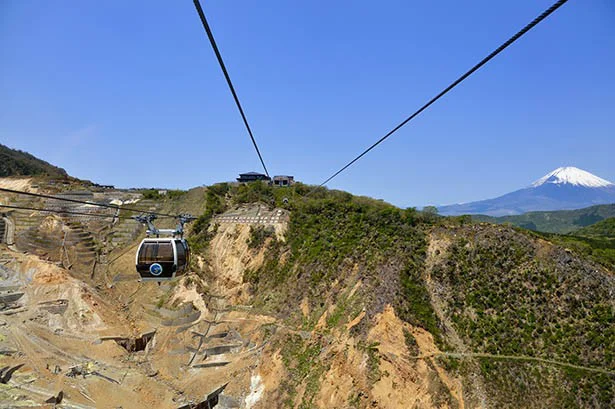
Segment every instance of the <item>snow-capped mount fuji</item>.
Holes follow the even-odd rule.
[[[558,184],[567,184],[592,188],[596,188],[614,186],[614,184],[608,181],[576,167],[561,167],[544,176],[538,180],[532,183],[531,187],[538,187],[547,183]]]
[[[530,211],[570,210],[582,208],[600,204],[608,204],[615,203],[615,184],[576,167],[569,166],[556,169],[537,180],[528,187],[507,194],[496,198],[463,204],[443,206],[438,209],[442,215],[483,214],[493,216],[500,216],[521,214]]]

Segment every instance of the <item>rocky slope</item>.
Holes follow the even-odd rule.
[[[2,246],[3,271],[0,337],[0,366],[14,372],[0,386],[0,406],[23,407],[39,405],[62,392],[61,407],[136,407],[185,408],[215,404],[221,408],[423,408],[612,407],[615,402],[614,275],[608,268],[586,260],[582,255],[524,231],[505,226],[467,223],[467,219],[441,218],[336,191],[317,190],[306,200],[306,186],[276,189],[256,184],[247,186],[220,185],[150,202],[149,206],[160,211],[187,211],[203,215],[191,227],[189,239],[196,250],[190,274],[167,284],[139,283],[134,268],[134,249],[141,231],[129,235],[125,224],[101,226],[85,221],[79,228],[95,236],[96,264],[87,268],[63,266],[59,252],[35,250],[53,241],[59,231],[73,228],[64,219],[42,218],[27,229],[44,233],[46,239],[23,254]]]
[[[286,402],[295,407],[314,407],[336,361],[352,362],[341,372],[351,387],[334,407],[609,407],[613,402],[614,299],[615,281],[611,272],[549,242],[509,227],[480,224],[461,225],[454,219],[429,220],[418,214],[333,194],[328,198],[298,206],[302,214],[291,217],[287,243],[272,243],[263,268],[247,275],[255,290],[254,304],[319,337],[307,340],[293,339],[277,344],[281,357],[287,356],[285,381],[274,390],[271,405]],[[402,332],[406,342],[392,349],[389,343]],[[396,323],[381,332],[383,316]],[[432,370],[431,375],[418,369],[424,363]],[[420,329],[432,340],[426,343],[416,329]],[[352,360],[353,353],[359,353],[363,360]],[[380,389],[385,383],[391,387],[384,392]],[[402,373],[413,380],[411,387]],[[416,390],[429,391],[426,395],[417,394]],[[403,395],[404,404],[394,400]]]

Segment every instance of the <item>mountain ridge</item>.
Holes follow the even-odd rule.
[[[615,217],[615,204],[608,204],[606,205],[598,205],[580,209],[552,211],[539,211],[529,212],[518,215],[496,217],[485,215],[473,215],[472,219],[477,221],[493,223],[499,224],[508,223],[515,226],[542,232],[563,234],[572,233],[586,227],[610,218]]]
[[[14,365],[50,358],[67,360],[65,349],[77,357],[63,366],[76,365],[88,358],[88,369],[117,380],[129,369],[131,375],[114,385],[113,395],[105,388],[93,388],[85,377],[66,377],[65,372],[51,374],[44,366],[28,365],[16,373],[16,381],[31,379],[35,388],[48,388],[60,379],[82,389],[96,401],[113,403],[112,407],[176,407],[203,398],[203,385],[227,385],[220,402],[253,402],[252,408],[391,408],[395,407],[454,408],[503,408],[536,407],[536,402],[548,402],[549,407],[609,408],[613,400],[612,379],[614,375],[611,295],[615,290],[614,263],[599,265],[572,247],[553,244],[549,238],[525,230],[399,208],[377,200],[319,187],[308,198],[302,199],[313,188],[302,184],[279,188],[258,182],[250,184],[223,184],[195,188],[180,195],[154,197],[135,204],[163,212],[187,211],[200,217],[186,230],[195,262],[185,276],[159,286],[136,283],[133,252],[141,237],[126,233],[142,231],[131,218],[101,230],[103,219],[84,220],[79,225],[57,216],[42,217],[35,224],[31,217],[14,217],[17,235],[47,240],[17,240],[27,253],[0,247],[6,257],[15,257],[13,277],[27,279],[20,309],[2,318],[9,324],[0,327],[0,347],[17,345],[21,353],[9,358]],[[109,263],[80,263],[62,268],[65,253],[48,250],[62,246],[64,229],[77,227],[80,237],[102,237],[87,242],[102,254],[110,254]],[[240,209],[251,214],[274,211],[289,214],[282,223],[252,224],[231,221]],[[31,333],[45,340],[45,349],[21,349],[19,342]],[[142,353],[135,345],[146,334],[153,338]],[[97,199],[133,193],[103,191]],[[87,404],[75,394],[64,403]],[[160,219],[160,228],[171,227],[174,221]],[[68,252],[73,263],[84,258]],[[68,300],[66,312],[58,300]],[[18,389],[16,399],[29,392]],[[142,364],[128,368],[138,358]],[[100,343],[91,341],[102,334]]]
[[[550,211],[579,209],[595,205],[615,203],[615,184],[583,170],[573,167],[561,167],[547,174],[527,187],[494,198],[461,204],[457,204],[438,207],[439,213],[445,215],[479,214],[496,217],[517,215],[533,211]]]
[[[36,157],[29,153],[23,151],[10,148],[4,145],[0,144],[0,177],[15,176],[29,176],[46,175],[54,177],[65,178],[69,176],[65,170]]]

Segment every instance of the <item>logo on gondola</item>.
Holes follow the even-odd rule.
[[[153,263],[150,267],[149,270],[151,274],[155,276],[159,276],[163,271],[163,269],[161,265],[157,263]]]

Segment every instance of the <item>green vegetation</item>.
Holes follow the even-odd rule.
[[[377,342],[366,343],[364,342],[359,342],[357,345],[358,349],[363,351],[367,356],[367,378],[372,384],[380,380],[382,376],[379,366],[380,364],[380,354],[378,349],[379,343]]]
[[[428,376],[429,389],[428,389],[433,407],[442,408],[440,407],[455,408],[459,408],[459,402],[452,396],[450,391],[440,378],[436,369],[432,361],[430,359],[425,361],[430,370]]]
[[[45,175],[58,178],[69,178],[65,170],[45,162],[26,152],[12,149],[0,144],[0,177],[13,176],[24,176]]]
[[[612,217],[583,228],[573,233],[577,236],[590,237],[599,237],[604,238],[615,239],[615,217]]]
[[[168,294],[162,294],[158,299],[156,303],[156,308],[160,309],[161,308],[163,307],[168,300]]]
[[[308,409],[314,407],[313,401],[317,393],[320,389],[320,379],[322,375],[327,369],[319,358],[322,347],[319,342],[313,342],[305,341],[298,335],[287,335],[285,340],[280,344],[281,348],[282,361],[289,375],[282,380],[280,388],[286,396],[284,400],[285,406],[290,408],[295,407],[294,402],[297,395],[297,389],[298,385],[304,384],[305,388],[299,408],[302,409]]]
[[[326,322],[328,329],[338,328],[342,325],[344,325],[351,321],[359,315],[363,307],[363,303],[361,298],[354,295],[350,298],[349,294],[350,290],[338,295],[335,307],[331,313],[327,315]],[[314,318],[315,321],[321,313],[317,308]]]
[[[459,358],[443,356],[439,356],[435,358],[438,363],[440,367],[441,365],[446,371],[455,373],[455,374],[459,373],[459,370],[461,366],[461,362]]]
[[[256,297],[255,304],[270,313],[291,313],[305,295],[312,301],[310,311],[324,312],[323,306],[315,304],[328,297],[338,306],[328,318],[328,327],[352,320],[363,307],[370,307],[373,313],[388,303],[396,305],[402,319],[429,330],[439,341],[439,327],[422,280],[426,243],[424,230],[443,220],[435,214],[420,212],[413,208],[403,210],[378,200],[353,196],[349,193],[318,188],[314,190],[299,183],[287,188],[274,188],[263,182],[238,185],[220,184],[209,187],[205,194],[206,210],[193,224],[189,239],[196,252],[203,252],[212,235],[210,224],[213,216],[235,205],[258,202],[272,206],[285,207],[292,212],[285,242],[266,239],[273,236],[273,232],[260,227],[252,227],[248,242],[249,248],[260,248],[268,241],[264,265],[256,271],[246,271],[244,279],[251,283]],[[341,277],[343,286],[360,278],[363,282],[361,295],[349,300],[332,287],[332,283]],[[296,323],[307,328],[313,327],[318,318],[315,314],[307,320],[296,314]],[[358,271],[358,277],[351,278],[343,271]],[[402,282],[401,292],[394,286]]]
[[[247,242],[249,249],[257,249],[261,248],[264,244],[267,238],[275,238],[275,230],[271,227],[267,227],[260,225],[256,226],[250,226],[250,236]]]
[[[223,183],[210,186],[205,193],[205,212],[194,221],[188,239],[191,246],[196,252],[203,252],[216,231],[216,225],[210,230],[210,224],[214,215],[222,213],[226,210],[228,206],[226,202],[226,195],[230,189],[230,185]]]
[[[593,235],[587,233],[587,229],[573,235],[564,235],[535,232],[535,235],[548,240],[561,246],[571,250],[581,256],[592,260],[602,265],[611,271],[615,271],[615,238],[601,237],[599,234]],[[594,233],[597,230],[588,230]],[[579,235],[584,233],[584,236]]]
[[[292,211],[286,242],[273,242],[267,251],[264,265],[257,271],[252,271],[244,277],[251,282],[257,298],[255,304],[273,313],[290,312],[305,295],[311,300],[323,300],[329,295],[337,307],[328,318],[329,326],[354,318],[354,314],[363,307],[379,308],[376,302],[393,304],[397,306],[402,318],[429,330],[438,339],[439,329],[421,278],[425,248],[425,236],[422,228],[438,220],[434,215],[426,215],[413,209],[401,210],[381,201],[353,196],[344,192],[319,189],[307,198],[297,198],[299,191],[305,188],[300,185],[279,194],[280,189],[268,188],[254,184],[241,187],[241,199],[254,196],[277,201],[284,196],[295,197],[289,205]],[[344,271],[351,271],[355,267],[363,281],[361,304],[355,303],[348,309],[344,297],[332,288],[333,281],[340,279],[344,282],[351,279]],[[403,292],[390,286],[403,282]],[[319,311],[319,305],[313,304],[311,310]]]
[[[589,373],[581,370],[508,360],[496,360],[480,358],[480,368],[492,407],[503,408],[517,408],[521,407],[544,408],[586,408],[611,407],[615,397],[613,386],[613,377],[605,374]]]
[[[403,330],[406,345],[408,350],[408,354],[411,356],[418,356],[419,352],[419,347],[413,335],[405,328]]]
[[[420,326],[432,333],[437,344],[443,346],[437,319],[432,307],[428,292],[417,268],[407,267],[401,272],[401,284],[405,300],[412,300],[411,304],[407,302],[400,304],[398,312],[403,319],[416,326]]]
[[[176,200],[181,198],[186,192],[182,190],[165,190],[166,193],[161,194],[159,189],[150,188],[152,189],[142,189],[138,191],[142,194],[144,199],[157,200]]]
[[[469,350],[479,353],[545,358],[590,367],[615,368],[615,312],[612,307],[613,278],[587,259],[596,260],[611,269],[614,264],[612,240],[608,236],[612,222],[608,221],[591,228],[579,230],[578,236],[531,232],[518,228],[473,223],[469,217],[441,217],[435,214],[396,208],[384,202],[320,188],[304,198],[310,187],[299,184],[289,188],[274,188],[261,183],[236,186],[223,184],[210,187],[205,194],[206,210],[193,225],[190,240],[202,252],[212,234],[211,217],[237,205],[255,202],[290,209],[290,221],[284,240],[273,239],[274,233],[261,227],[252,227],[248,241],[249,248],[265,250],[264,262],[260,268],[245,272],[243,279],[251,284],[253,309],[285,319],[287,325],[311,332],[324,312],[329,311],[324,326],[318,332],[323,338],[307,340],[298,335],[271,338],[279,347],[289,375],[282,383],[281,393],[289,407],[299,400],[302,408],[312,407],[328,364],[321,345],[328,335],[353,319],[364,309],[367,316],[350,331],[365,353],[370,383],[380,378],[378,347],[367,341],[366,333],[371,319],[387,304],[393,305],[400,319],[429,331],[441,349],[447,349],[447,335],[432,306],[432,297],[425,283],[428,235],[443,236],[445,243],[429,266],[430,282],[437,286],[439,307]],[[606,407],[613,398],[610,377],[572,371],[538,362],[510,362],[480,358],[474,359],[438,357],[438,363],[463,378],[482,372],[490,400],[498,407],[531,406],[530,402],[544,402],[545,407]],[[456,407],[457,403],[432,367],[431,392],[435,406]],[[409,355],[420,354],[415,339],[404,331]],[[309,303],[309,316],[305,317],[299,307],[305,298]],[[590,218],[577,214],[571,223],[586,223]],[[350,291],[359,280],[361,284],[350,298]],[[359,395],[353,395],[352,406],[360,403]],[[522,392],[539,384],[525,397]]]
[[[476,215],[471,217],[476,221],[480,221],[500,224],[509,223],[515,226],[531,230],[552,233],[558,233],[562,234],[574,232],[584,227],[591,225],[608,218],[615,217],[615,204],[608,205],[599,205],[577,210],[530,212],[521,215],[497,217],[493,217],[482,215]]]
[[[445,287],[450,298],[446,309],[458,331],[477,352],[511,355],[525,355],[557,360],[580,365],[611,368],[615,367],[613,351],[615,351],[615,317],[611,297],[612,286],[595,278],[594,266],[574,258],[564,250],[557,250],[548,257],[538,257],[535,245],[522,232],[511,229],[498,230],[482,225],[480,229],[475,227],[455,230],[456,238],[448,249],[447,262],[435,266],[431,277]]]

